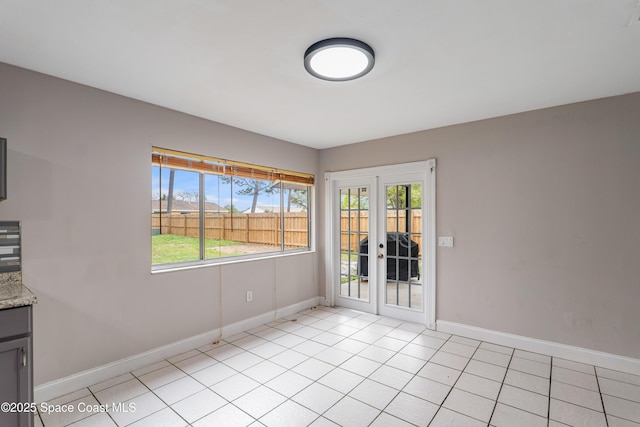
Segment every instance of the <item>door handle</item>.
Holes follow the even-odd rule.
[[[382,259],[384,258],[384,254],[383,253],[379,253],[377,257],[379,258],[377,259]]]

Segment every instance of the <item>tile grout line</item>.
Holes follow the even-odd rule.
[[[100,403],[102,403],[90,388],[87,387],[92,397],[93,395],[94,399]],[[111,416],[111,415],[107,410],[107,415],[113,422],[117,427],[118,425],[118,424],[115,419]],[[135,378],[137,379],[138,378],[134,376],[134,378]],[[133,377],[133,374],[132,375]],[[146,385],[145,386],[146,388]]]
[[[427,348],[431,350],[435,350],[434,353],[425,360],[423,366],[415,373],[413,373],[411,379],[409,379],[405,385],[400,389],[398,391],[394,397],[381,411],[375,419],[379,418],[382,413],[389,415],[407,422],[409,422],[409,421],[395,416],[386,412],[385,411],[385,410],[391,403],[396,398],[403,392],[403,390],[406,386],[408,384],[414,379],[417,377],[424,378],[420,376],[419,377],[418,372],[426,366],[426,364],[430,362],[430,361],[442,348],[449,340],[453,335],[449,335],[449,337],[442,343],[438,349],[434,349],[430,347],[419,345],[423,347]],[[399,352],[413,342],[418,336],[422,335],[423,330],[422,332],[418,334],[411,340],[406,343],[403,347],[396,351],[395,355],[391,357],[393,357],[401,353]],[[409,395],[426,401],[426,402],[433,403],[425,399],[423,399],[417,396],[404,392]],[[442,404],[438,404],[438,409],[434,414],[434,419],[435,417],[442,406]],[[446,395],[442,402],[443,403],[446,398]],[[386,362],[382,364],[383,365],[387,364],[386,363]],[[414,356],[406,355],[412,357]],[[438,381],[430,380],[436,382]],[[397,327],[393,329],[397,329]],[[386,334],[383,336],[387,336]],[[391,358],[387,359],[390,360]],[[437,382],[440,384],[442,383]],[[400,326],[399,324],[398,327]],[[415,344],[418,345],[420,344]],[[407,372],[409,371],[404,371]],[[371,380],[374,381],[376,380]],[[447,395],[448,397],[448,392]],[[432,422],[431,420],[430,423]]]
[[[464,372],[466,368],[473,359],[473,357],[479,348],[482,342],[479,342],[477,346],[462,370],[460,370],[460,375],[456,379],[442,401],[432,419],[429,423],[430,426],[433,421],[442,408],[445,402],[455,387],[455,386]],[[441,351],[442,347],[443,347],[449,342],[456,342],[454,341],[450,341],[452,337],[456,335],[451,334],[448,339],[444,342],[438,351]],[[460,414],[470,418],[475,419],[475,418],[465,414]],[[443,352],[450,354],[454,353],[449,353],[443,350]],[[487,423],[488,426],[491,417]],[[452,411],[457,413],[457,411]]]
[[[499,399],[501,393],[506,379],[506,375],[508,374],[509,368],[514,357],[515,351],[517,349],[513,348],[511,352],[509,360],[509,362],[505,368],[505,372],[501,382],[500,381],[500,386],[495,401],[494,407],[492,411],[491,415],[487,424],[489,425],[491,422],[495,413]],[[517,408],[520,409],[522,408]]]
[[[638,387],[640,387],[640,382],[630,382],[627,380],[620,379],[618,378],[614,378],[608,377],[604,375],[598,375],[597,372],[597,368],[596,370],[596,374],[597,376],[609,381],[617,382]],[[622,374],[635,377],[639,380],[640,380],[640,376],[621,371],[611,370],[613,369],[608,369],[608,370]],[[607,369],[605,368],[599,367],[602,369]],[[598,368],[598,366],[595,367]]]
[[[137,376],[132,372],[129,373],[142,384],[155,396],[159,399],[165,404],[167,408],[171,409],[177,415],[182,419],[190,426],[191,424],[178,413],[166,402],[159,396],[149,387]],[[203,383],[195,378],[190,374],[185,371],[179,367],[175,365],[175,363],[171,362],[167,359],[162,360],[166,362],[171,366],[172,366],[186,374],[184,375],[191,378],[195,381],[199,383],[207,389],[213,392],[213,390],[212,390]],[[222,363],[222,361],[220,361],[208,355],[204,352],[197,348],[194,350],[196,350],[201,354],[203,354],[209,357],[210,357],[218,363]],[[145,375],[149,373],[155,372],[166,367],[168,366],[166,366],[154,370],[149,372],[145,372],[145,374],[141,375],[141,376]],[[196,393],[190,395],[178,401],[179,402],[188,398],[200,392],[196,392]],[[173,383],[177,381],[182,378],[180,378],[165,384],[159,387]],[[160,411],[160,410],[141,418],[142,419],[146,418],[148,417]],[[221,396],[220,396],[223,400],[227,402],[227,404],[228,404],[232,403],[225,398]],[[211,412],[207,414],[206,414],[202,417],[194,421],[194,422],[199,420],[209,415]],[[184,360],[190,359],[188,358],[184,358],[186,359],[182,359],[176,363],[177,363]],[[222,344],[220,347],[223,345],[232,344],[228,342],[226,343],[228,344]],[[231,369],[232,369],[238,373],[240,373],[234,369],[229,367]],[[191,357],[197,357],[198,355],[194,356]],[[219,396],[218,394],[214,392],[215,394]],[[222,342],[222,340],[219,341]],[[140,420],[135,421],[136,422]],[[202,368],[205,369],[207,368]]]
[[[401,420],[409,423],[409,421],[388,413],[384,410],[389,407],[394,400],[403,392],[402,390],[415,378],[418,376],[418,372],[422,369],[437,352],[439,350],[438,348],[426,361],[425,359],[423,366],[415,373],[411,375],[413,375],[402,388],[397,390],[397,392],[393,398],[385,406],[380,412],[378,415],[372,422],[379,418],[383,413],[392,416]],[[420,333],[410,341],[408,341],[405,345],[395,352],[395,355],[386,360],[387,361],[399,354],[400,354],[400,351],[406,347],[415,340],[418,336],[422,334],[423,333]],[[387,363],[385,362],[380,365],[383,366]],[[434,413],[434,418],[437,413],[437,410],[435,415]],[[378,382],[374,380],[370,380],[376,382]],[[395,330],[397,327],[393,329]],[[387,336],[386,334],[383,336]],[[424,348],[428,348],[430,347],[426,347]],[[409,371],[404,371],[407,372]],[[385,385],[387,384],[382,384]],[[413,396],[416,397],[418,396]]]
[[[188,421],[186,420],[178,413],[166,402],[159,396],[149,387],[135,375],[131,372],[128,372],[136,379],[145,387],[156,397],[163,403],[165,404],[165,408],[163,408],[137,420],[129,424],[129,425],[151,416],[167,408],[169,409],[189,425]],[[176,366],[171,362],[166,359],[163,360],[175,367],[183,372],[180,368]],[[166,384],[170,384],[173,382],[178,381],[176,380]],[[114,420],[113,420],[116,425],[119,424]],[[185,372],[186,376],[190,375]],[[187,397],[191,397],[191,395]]]
[[[606,425],[608,427],[609,425],[606,409],[605,407],[603,395],[600,385],[599,377],[597,373],[597,370],[594,365],[594,373],[596,380],[596,381],[598,388],[598,392],[599,394],[604,416]]]
[[[186,376],[192,379],[200,384],[205,387],[205,390],[209,390],[218,396],[222,399],[228,403],[225,404],[232,404],[227,399],[217,393],[216,393],[203,383],[182,369],[174,363],[169,361],[170,360],[165,359],[170,365],[181,371],[185,373]],[[187,426],[191,426],[193,423],[189,423],[183,416],[172,408],[172,406],[167,403],[159,396],[151,390],[160,400],[167,404],[167,407],[175,413],[183,420],[187,423]],[[208,357],[210,357],[218,363],[222,363],[222,362],[210,356],[197,348],[195,350],[199,351],[201,355],[205,355]],[[182,401],[194,396],[194,395],[199,393],[203,390],[197,392],[183,398],[174,403],[174,404]],[[194,419],[194,423],[216,411],[220,408],[218,408],[210,412],[195,420]],[[223,340],[221,338],[219,341],[220,346],[230,344],[232,343],[222,344]],[[179,380],[175,380],[171,382],[164,385],[170,384]],[[190,358],[188,358],[175,362],[177,363]],[[206,367],[201,370],[208,369]],[[236,370],[230,367],[228,367],[231,369]],[[200,370],[193,372],[199,372]],[[197,355],[192,357],[197,357]]]
[[[553,382],[555,382],[584,390],[588,392],[593,392],[599,395],[603,410],[602,411],[606,420],[606,410],[605,412],[603,397],[604,393],[601,392],[600,388],[598,375],[594,374],[598,388],[597,391],[566,382],[551,379],[550,383],[549,394],[549,400],[552,400],[551,393],[551,386]],[[585,405],[569,401],[559,397],[555,397],[554,399],[561,402],[581,408],[596,412],[602,412]],[[571,371],[587,375],[591,375],[585,372],[574,370]],[[570,368],[557,367],[563,369],[568,369]],[[548,417],[551,420],[549,412]],[[596,366],[593,366],[595,371]],[[607,421],[607,427],[608,425],[608,419]],[[553,371],[553,364],[552,369]]]
[[[355,389],[367,379],[369,379],[369,377],[373,372],[369,376],[365,377],[347,393],[344,393],[341,391],[325,385],[317,381],[322,378],[329,373],[328,371],[327,373],[323,375],[319,378],[315,380],[312,380],[312,383],[297,392],[291,397],[286,397],[286,400],[276,407],[272,409],[265,414],[263,416],[268,414],[288,401],[292,401],[292,402],[301,406],[318,415],[314,420],[314,422],[321,418],[330,410],[347,397],[348,397],[373,408],[380,411],[380,414],[377,415],[372,422],[380,416],[385,410],[380,410],[367,403],[353,397],[348,394]],[[311,408],[309,408],[306,406],[293,400],[293,397],[315,384],[319,384],[326,387],[331,389],[343,395],[335,402],[320,414]],[[332,371],[340,367],[344,363],[345,363],[361,353],[359,352],[357,353],[352,353],[350,357],[345,360],[338,365],[332,365],[333,367]],[[371,323],[368,325],[361,328],[357,328],[358,331],[351,335],[353,335],[360,332],[378,321]],[[369,343],[361,341],[351,338],[353,340],[367,344],[367,348],[373,345],[373,343]],[[309,356],[307,360],[311,359],[320,360],[313,357],[320,353],[318,353],[312,356]],[[287,369],[287,371],[291,371],[294,367],[299,365],[305,362],[300,362],[302,363],[296,365],[291,368]],[[350,338],[351,334],[349,337],[342,337],[344,338],[338,342],[344,341],[345,339]],[[313,341],[313,338],[304,338],[308,341]],[[356,375],[361,376],[361,375],[351,371],[347,371]],[[363,356],[359,356],[369,360],[372,360]],[[396,392],[396,397],[400,393],[399,389],[397,394]],[[306,326],[313,327],[310,325],[304,325]],[[386,336],[386,334],[381,336],[382,337]],[[329,346],[330,349],[334,346]],[[323,320],[322,318],[318,320]],[[277,393],[274,389],[273,391]],[[398,354],[398,351],[395,352]],[[373,359],[372,361],[376,362]],[[377,371],[378,368],[374,371]],[[268,388],[268,386],[264,386]],[[256,421],[260,421],[256,419]],[[323,331],[326,332],[328,331]],[[294,351],[296,350],[291,350]],[[309,377],[304,377],[307,378]],[[370,380],[373,381],[375,380]]]
[[[267,415],[283,405],[287,402],[290,401],[295,404],[297,404],[310,411],[318,415],[314,420],[314,422],[320,418],[325,413],[345,398],[349,393],[342,393],[341,391],[328,387],[337,392],[338,392],[344,395],[341,398],[328,408],[321,414],[318,414],[316,411],[301,404],[292,399],[296,395],[309,388],[314,384],[318,384],[323,385],[323,384],[318,382],[318,380],[312,380],[304,375],[298,374],[312,381],[310,384],[298,391],[292,396],[290,397],[283,395],[278,391],[273,389],[265,384],[260,385],[263,386],[274,392],[283,396],[286,399],[278,405],[268,411],[259,418],[261,418]],[[297,374],[293,369],[303,363],[310,359],[319,360],[314,358],[315,354],[314,356],[309,356],[303,353],[299,353],[308,357],[305,360],[295,365],[290,368],[284,368],[287,370],[273,378],[274,379],[285,374],[287,372],[293,372]],[[301,343],[297,345],[299,345],[307,341],[314,341],[310,338],[306,338],[295,334],[295,330],[293,331],[283,331],[283,332],[294,335],[301,338],[306,340]],[[351,359],[359,353],[353,353],[349,358],[342,362],[343,363]],[[318,320],[314,322],[310,325],[305,325],[303,326],[311,327],[312,324],[317,322],[317,321],[324,320],[324,318],[317,318]],[[259,422],[259,419],[252,416],[248,414],[250,416],[257,422]],[[286,350],[290,350],[296,352],[291,346]],[[340,366],[332,365],[334,370]],[[235,404],[234,406],[232,401],[228,403],[231,404],[235,407],[237,407]],[[360,331],[366,327],[357,329]],[[349,337],[343,337],[342,341]],[[322,333],[327,331],[321,331]],[[334,346],[328,346],[329,348]],[[376,322],[372,322],[372,324]],[[323,375],[321,378],[325,376]],[[243,396],[237,397],[239,398]],[[314,328],[317,329],[319,328]],[[273,341],[268,341],[271,342]],[[269,359],[264,359],[267,360]],[[363,381],[360,382],[359,384]]]
[[[332,408],[347,397],[349,397],[355,400],[371,407],[380,412],[371,422],[372,424],[376,420],[384,413],[395,417],[404,421],[407,421],[405,420],[394,416],[394,415],[386,413],[385,410],[391,403],[402,391],[402,389],[398,389],[393,398],[386,404],[384,408],[380,409],[376,408],[369,404],[349,395],[351,392],[366,380],[368,379],[371,381],[384,385],[386,385],[372,379],[370,379],[370,376],[387,363],[385,362],[381,363],[363,356],[359,356],[369,360],[371,360],[377,363],[380,363],[380,366],[378,367],[372,372],[349,391],[350,392],[345,393],[339,392],[344,395],[337,401],[323,412],[320,416],[321,418],[326,413]],[[394,357],[396,355],[398,355],[401,349],[406,347],[411,341],[409,341],[402,347],[396,351],[394,355],[387,359],[387,361]],[[381,338],[387,336],[389,332],[397,329],[401,325],[398,325],[392,329],[392,330],[381,336]],[[375,343],[379,340],[377,340],[372,343],[366,343],[368,348],[375,345]],[[378,321],[359,329],[358,332],[360,332]],[[349,360],[355,356],[360,354],[360,352],[354,354],[348,359],[340,364],[344,363]],[[382,347],[376,346],[377,347],[388,350],[390,350]],[[334,367],[338,368],[339,366]]]
[[[259,386],[245,393],[244,393],[237,397],[232,401],[222,396],[221,396],[203,383],[194,378],[195,380],[199,382],[209,390],[218,395],[227,403],[223,406],[231,405],[235,408],[246,414],[254,420],[254,422],[259,422],[257,418],[250,414],[249,414],[241,408],[232,402],[250,393],[255,390],[261,386],[263,386],[272,391],[284,397],[285,400],[271,409],[261,416],[262,417],[282,406],[286,402],[291,400],[291,398],[282,394],[263,383],[259,383]],[[239,371],[228,365],[224,363],[224,360],[213,359],[217,361],[215,362],[222,364],[236,372],[234,376],[238,374],[247,376],[248,375],[243,374],[243,371]],[[281,376],[285,373],[291,371],[292,368],[299,365],[304,362],[300,362],[291,368],[285,368],[286,370],[272,379],[274,379]],[[221,408],[219,408],[207,414],[206,414],[194,421],[194,423],[201,420]],[[238,348],[239,348],[244,352],[248,352],[254,354],[250,350],[246,350],[240,347],[233,344],[233,342],[228,342],[228,344],[233,345]],[[273,327],[271,328],[279,330],[287,334],[293,334],[293,331],[285,331],[278,328]],[[243,331],[244,332],[251,336],[259,338],[263,338],[254,334]],[[288,350],[295,351],[292,347],[286,347],[286,350],[282,350],[284,352]],[[212,385],[214,385],[225,380],[222,380]],[[305,390],[308,386],[300,390],[300,391]],[[265,361],[270,359],[265,359],[258,355]],[[268,340],[268,342],[272,342],[272,340]],[[256,365],[252,365],[249,369]],[[287,323],[286,321],[281,323]],[[309,340],[306,337],[305,340]],[[232,355],[229,359],[233,357]],[[305,337],[300,337],[303,338]],[[263,362],[258,362],[261,363]],[[293,402],[296,403],[298,402]]]
[[[373,422],[377,419],[384,413],[399,419],[402,419],[390,414],[386,413],[385,410],[391,403],[402,391],[402,389],[393,389],[397,391],[394,396],[390,401],[390,402],[386,404],[384,408],[380,409],[375,407],[368,403],[349,395],[350,393],[367,379],[371,381],[379,384],[386,385],[370,378],[371,375],[375,372],[381,367],[385,365],[386,362],[381,363],[363,356],[359,356],[380,364],[380,367],[377,368],[371,373],[361,381],[348,392],[344,393],[338,390],[334,389],[329,386],[325,386],[330,388],[342,394],[342,397],[339,399],[332,405],[328,408],[321,414],[318,416],[322,417],[332,408],[336,406],[336,405],[347,397],[348,397],[361,403],[371,407],[380,413],[371,421]],[[402,354],[399,352],[414,340],[404,342],[406,343],[403,346],[397,350],[391,350],[384,347],[375,346],[375,342],[384,337],[387,337],[389,333],[398,328],[401,324],[392,329],[392,330],[388,332],[383,335],[377,340],[372,343],[362,342],[368,346],[364,348],[368,348],[371,346],[379,347],[381,349],[393,351],[394,355],[390,357],[387,361],[399,354]],[[346,362],[356,356],[360,354],[360,352],[355,353],[350,357],[341,363],[341,364]],[[377,322],[377,321],[359,329],[359,332]],[[319,382],[315,379],[314,382],[305,388],[306,389],[313,384]],[[413,374],[412,380],[417,375],[418,374]],[[312,408],[307,408],[313,412],[315,412]],[[423,362],[426,364],[430,358]],[[340,365],[334,367],[334,369],[339,368]],[[351,371],[349,371],[356,375],[360,375]],[[302,406],[306,408],[306,407],[303,404]],[[311,358],[315,358],[312,355]],[[324,384],[319,383],[323,386]],[[407,383],[411,381],[410,379]],[[357,339],[354,340],[359,341]],[[291,400],[291,398],[288,399]],[[393,337],[388,337],[391,338]],[[405,340],[400,340],[403,341]],[[404,371],[407,372],[409,371]],[[392,388],[394,387],[389,387]],[[407,420],[402,420],[405,421]]]
[[[553,375],[553,371],[554,365],[553,360],[553,356],[550,356],[550,363],[549,384],[548,400],[547,417],[547,426],[549,427],[551,420],[550,416],[551,400],[551,390],[553,379],[552,381]]]
[[[555,382],[566,385],[581,389],[582,390],[594,392],[599,392],[599,384],[598,387],[598,391],[595,390],[591,388],[585,387],[568,382],[559,380],[554,380]],[[576,371],[572,371],[575,372],[581,373],[583,372]],[[585,373],[584,373],[586,375],[590,375]],[[582,405],[577,405],[580,406]]]

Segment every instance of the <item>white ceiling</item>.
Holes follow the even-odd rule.
[[[640,0],[623,0],[261,0],[0,0],[0,62],[12,64],[266,135],[317,148],[329,147],[568,103],[640,91]],[[310,44],[329,37],[353,37],[369,43],[376,52],[376,64],[370,75],[353,82],[327,82],[309,76],[303,66],[303,54]]]

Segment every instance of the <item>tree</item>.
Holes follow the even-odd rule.
[[[255,213],[256,208],[259,195],[263,194],[267,194],[271,195],[277,192],[277,189],[272,186],[270,182],[261,180],[244,178],[240,178],[220,177],[226,183],[233,182],[231,183],[241,188],[237,192],[237,194],[251,196],[252,198],[251,213]]]
[[[173,195],[174,188],[175,174],[175,169],[170,169],[169,185],[167,203],[167,213],[170,215],[172,212],[174,196]]]
[[[408,186],[402,185],[395,186],[387,186],[386,199],[387,206],[393,208],[406,208],[407,190],[406,192]],[[421,207],[421,184],[410,184],[410,193],[411,205],[408,207],[417,208]]]
[[[305,211],[307,210],[308,202],[308,190],[303,190],[293,189],[289,188],[288,191],[288,199],[287,212],[290,212],[291,206],[292,204],[300,208]]]
[[[225,205],[224,208],[225,209],[229,212],[236,213],[240,212],[239,211],[238,209],[229,205]]]
[[[363,210],[367,210],[369,206],[369,198],[366,192],[361,191],[357,188],[350,188],[348,193],[343,193],[341,189],[341,209],[347,209],[347,208]]]

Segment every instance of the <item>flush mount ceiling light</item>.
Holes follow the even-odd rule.
[[[310,46],[305,53],[304,58],[304,65],[307,71],[312,75],[318,78],[331,81],[346,81],[356,79],[365,75],[374,67],[374,51],[370,46],[363,42],[349,38],[332,38],[317,42]]]

